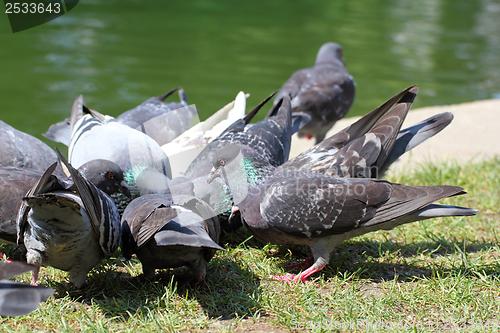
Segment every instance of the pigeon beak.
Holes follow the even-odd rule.
[[[120,186],[119,191],[123,194],[130,198],[132,195],[128,186],[124,179],[123,181],[120,182]]]
[[[209,184],[216,178],[220,177],[219,171],[219,167],[213,167],[210,172],[207,179],[207,183]]]
[[[230,224],[234,223],[235,224],[240,224],[241,222],[241,214],[238,207],[237,206],[233,206],[231,209],[231,214],[230,212],[229,220],[228,218]],[[238,221],[232,221],[235,219],[239,219],[239,223]]]

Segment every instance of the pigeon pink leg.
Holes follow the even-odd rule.
[[[295,275],[288,273],[282,276],[271,276],[272,279],[289,283],[294,282],[308,282],[307,277],[323,269],[326,265],[326,263],[317,268],[314,265],[310,267],[306,270],[299,274]]]
[[[5,258],[6,262],[14,262],[9,258],[8,258],[6,254],[4,252],[0,251],[0,257],[1,259]]]
[[[40,264],[36,263],[35,264],[36,267],[32,270],[31,275],[31,285],[34,286],[39,286],[38,279],[39,269],[39,265]]]

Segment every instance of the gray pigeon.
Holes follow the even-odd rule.
[[[316,137],[316,143],[322,142],[327,132],[334,124],[337,121],[345,116],[349,110],[353,102],[355,93],[355,84],[352,77],[348,72],[346,68],[342,51],[342,47],[338,44],[330,42],[322,45],[317,55],[315,64],[313,67],[301,69],[295,72],[284,84],[276,96],[275,101],[275,105],[284,96],[288,96],[292,97],[291,104],[294,112],[303,112],[309,114],[312,118],[310,122],[299,131],[299,136]]]
[[[273,167],[251,148],[231,144],[213,153],[213,169],[209,177],[208,182],[219,176],[229,186],[235,204],[240,211],[246,226],[258,237],[273,243],[307,245],[311,248],[314,258],[313,265],[297,276],[289,275],[274,278],[286,281],[306,281],[307,277],[324,268],[329,261],[330,254],[338,244],[347,239],[381,229],[391,229],[399,225],[429,218],[447,216],[469,216],[477,214],[478,210],[432,203],[443,198],[466,193],[459,186],[407,186],[376,179],[358,178],[340,178],[318,173],[284,170],[280,167]]]
[[[194,275],[193,283],[197,283],[203,280],[206,274],[206,264],[213,256],[217,250],[224,250],[217,243],[221,232],[218,219],[215,213],[208,204],[197,198],[190,195],[169,195],[149,194],[137,198],[128,205],[122,217],[122,226],[121,249],[125,258],[130,259],[132,254],[136,254],[142,264],[144,276],[149,279],[154,279],[155,269],[174,268],[186,265],[192,268]]]
[[[142,172],[156,173],[166,184],[171,176],[171,172],[168,158],[156,141],[145,134],[120,123],[112,117],[103,115],[84,106],[82,96],[76,99],[73,106],[71,120],[71,139],[68,151],[68,160],[74,167],[78,167],[89,161],[96,159],[104,159],[116,163],[123,171],[127,182],[134,198],[141,194],[141,190],[137,185],[136,181]],[[123,211],[130,200],[122,196],[118,196],[114,198],[119,210]]]
[[[0,262],[0,316],[18,316],[27,314],[37,309],[40,303],[44,301],[54,293],[54,289],[28,285],[6,280],[12,277],[29,271],[35,269],[35,266],[30,265],[20,262],[14,262],[8,263],[4,262]]]
[[[190,128],[192,119],[199,114],[194,106],[188,106],[186,96],[182,88],[177,87],[161,96],[150,98],[136,107],[123,113],[116,118],[116,121],[143,132],[151,137],[161,145],[171,141],[186,130]],[[68,118],[61,122],[51,125],[47,132],[42,135],[53,141],[62,143],[69,147],[71,135],[71,120]],[[164,100],[178,90],[180,99],[180,103],[173,102],[165,104]]]
[[[212,167],[211,160],[211,152],[232,143],[236,143],[251,147],[257,151],[267,162],[276,167],[288,160],[294,126],[299,127],[303,117],[291,115],[290,99],[287,95],[274,107],[272,115],[265,119],[254,124],[249,124],[250,120],[258,111],[274,94],[272,94],[243,118],[236,121],[226,129],[223,133],[208,144],[193,161],[185,172],[185,176],[193,181],[195,195],[210,204],[219,215],[222,229],[226,231],[231,231],[241,226],[239,213],[231,210],[232,202],[227,185],[219,181],[207,185],[206,180]]]
[[[356,122],[291,160],[282,165],[282,170],[297,170],[327,174],[331,176],[352,177],[382,178],[389,167],[400,156],[439,132],[451,123],[453,115],[447,112],[433,116],[405,130],[400,130],[403,123],[418,91],[417,87],[411,86],[399,93],[376,109],[361,118]]]
[[[42,174],[40,171],[29,169],[23,169],[12,167],[0,167],[0,187],[3,191],[0,191],[0,242],[15,244],[17,240],[16,221],[17,214],[23,197],[36,183],[40,178]]]
[[[193,106],[189,106],[183,89],[178,87],[161,96],[157,97],[152,97],[133,109],[127,111],[116,117],[117,121],[130,127],[141,131],[151,137],[161,146],[170,142],[190,128],[193,118],[198,117],[198,110]],[[165,99],[176,91],[179,91],[180,103],[170,102],[172,103],[163,103]]]
[[[42,173],[51,165],[57,161],[57,156],[53,150],[47,145],[38,139],[28,134],[14,128],[0,120],[0,166],[36,170]],[[59,167],[56,171],[58,175],[63,176],[62,170]]]
[[[10,243],[15,244],[17,240],[16,219],[23,198],[30,189],[32,189],[44,173],[37,170],[11,167],[0,167],[0,199],[1,204],[0,207],[0,242]],[[127,185],[124,180],[123,172],[115,163],[104,160],[93,160],[81,166],[79,170],[87,180],[94,184],[95,186],[109,195],[119,192],[130,197],[130,192]],[[71,182],[65,177],[59,177],[62,183],[68,184]]]
[[[19,245],[23,244],[27,250],[27,262],[37,266],[32,275],[32,284],[37,285],[38,270],[41,265],[50,266],[69,272],[69,278],[77,288],[82,286],[89,271],[103,259],[110,256],[118,247],[120,234],[120,216],[115,205],[110,197],[84,178],[79,171],[75,169],[59,154],[60,160],[70,172],[73,183],[63,182],[53,175],[56,164],[52,165],[26,195],[20,208],[17,218],[17,241]],[[121,192],[121,185],[123,181],[115,180],[114,188]]]

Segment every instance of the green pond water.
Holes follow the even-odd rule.
[[[83,0],[70,12],[49,23],[13,34],[6,13],[0,13],[0,119],[19,129],[39,137],[50,125],[68,116],[74,99],[82,93],[86,105],[103,113],[115,116],[152,96],[160,95],[176,86],[183,86],[190,102],[198,106],[202,120],[233,99],[240,89],[252,95],[246,102],[249,109],[282,85],[295,70],[313,65],[318,48],[325,42],[334,41],[343,45],[347,67],[357,83],[356,99],[348,116],[365,114],[408,85],[418,84],[420,91],[414,107],[449,104],[500,97],[500,0],[396,0],[390,1],[362,0],[279,1],[267,0],[237,1],[165,1]]]

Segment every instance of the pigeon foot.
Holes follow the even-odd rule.
[[[326,263],[315,269],[314,265],[310,267],[301,273],[296,275],[295,275],[288,273],[282,276],[271,276],[271,279],[275,280],[282,281],[289,283],[295,282],[310,282],[307,278],[311,275],[323,269],[326,265]]]
[[[5,261],[9,263],[13,262],[14,261],[10,259],[4,252],[0,251],[0,257],[1,259],[5,259]]]
[[[310,282],[307,278],[303,278],[302,279],[301,274],[296,275],[288,273],[284,274],[286,275],[274,275],[269,277],[270,279],[278,281],[282,281],[291,284],[291,283],[304,282]]]

